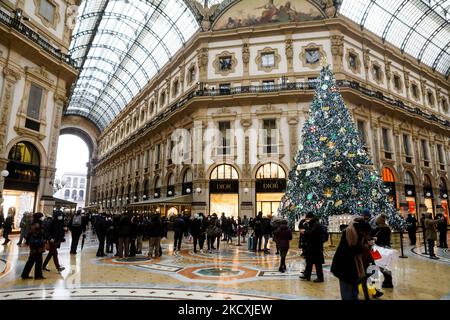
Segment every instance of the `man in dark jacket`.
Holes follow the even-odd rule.
[[[163,227],[160,216],[156,214],[152,216],[151,221],[148,225],[148,230],[147,234],[149,239],[149,248],[148,257],[152,258],[152,257],[156,258],[160,256],[161,256],[161,244],[160,246],[162,236],[163,234]]]
[[[60,266],[58,258],[58,253],[57,249],[60,248],[61,241],[64,237],[64,216],[62,210],[55,210],[53,217],[49,221],[47,225],[46,236],[45,234],[49,247],[49,252],[43,264],[43,270],[50,271],[47,266],[51,258],[53,257],[54,264],[59,272],[63,271],[66,268]]]
[[[68,228],[71,232],[71,247],[70,254],[76,254],[79,239],[85,227],[83,223],[83,218],[81,214],[81,210],[78,210],[74,216],[70,219]]]
[[[262,221],[262,231],[264,239],[264,254],[268,254],[270,253],[267,247],[269,240],[269,239],[272,235],[272,231],[271,220],[269,217],[264,217]]]
[[[176,251],[176,250],[180,251],[181,247],[181,244],[185,228],[185,222],[181,214],[178,214],[178,215],[173,224],[174,234],[174,249],[172,250]]]
[[[130,252],[129,256],[132,257],[136,256],[136,252],[137,250],[136,245],[137,235],[138,223],[137,216],[133,216],[131,219],[131,223],[129,240],[130,248]]]
[[[410,213],[409,212],[407,219],[406,217],[407,230],[410,241],[410,245],[415,245],[416,243],[416,237],[417,223],[415,217]]]
[[[317,277],[318,278],[312,282],[323,282],[324,280],[322,265],[324,263],[323,248],[323,229],[319,221],[311,212],[306,215],[305,229],[301,229],[300,233],[304,235],[305,239],[305,247],[304,251],[305,253],[306,265],[304,273],[300,278],[304,280],[310,281],[313,264],[315,266]]]
[[[263,221],[262,212],[260,211],[257,216],[254,220],[253,225],[255,236],[255,241],[253,251],[262,251],[261,247],[262,243],[263,231]]]
[[[120,218],[119,222],[118,223],[118,254],[119,258],[128,257],[129,255],[129,239],[131,228],[131,220],[128,213],[124,213]]]
[[[29,244],[30,252],[29,256],[22,273],[21,276],[22,279],[30,279],[29,274],[34,264],[35,269],[34,274],[34,279],[45,279],[42,274],[42,254],[45,250],[45,242],[44,233],[42,229],[42,224],[44,216],[42,213],[35,213],[33,216],[33,220],[30,231],[27,235],[27,239]]]
[[[443,248],[448,248],[447,241],[447,222],[446,217],[442,214],[441,213],[436,216],[438,220],[437,227],[438,232],[439,230],[439,243],[438,247]]]
[[[197,253],[197,243],[200,237],[201,233],[202,221],[200,216],[198,215],[196,215],[196,216],[191,223],[190,232],[190,233],[193,238],[194,249],[194,253]]]
[[[102,214],[97,217],[94,227],[99,243],[99,244],[96,256],[101,257],[106,256],[105,252],[104,254],[105,241],[107,230],[107,226],[105,218],[105,214]]]

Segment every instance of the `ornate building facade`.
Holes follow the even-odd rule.
[[[24,211],[40,211],[48,214],[52,214],[54,202],[52,198],[57,146],[60,126],[65,104],[70,88],[78,73],[76,65],[67,53],[76,12],[71,6],[77,1],[67,0],[35,0],[31,1],[15,0],[5,0],[0,3],[0,76],[0,169],[2,173],[0,184],[0,197],[5,211],[14,206],[16,210],[16,226]]]
[[[286,185],[286,177],[301,141],[301,131],[309,110],[316,78],[319,74],[321,57],[325,57],[332,66],[342,94],[354,117],[355,123],[377,170],[382,174],[389,195],[402,214],[443,211],[448,216],[448,198],[450,147],[449,83],[445,76],[418,62],[412,57],[341,15],[336,16],[334,6],[319,6],[317,1],[296,0],[277,8],[277,18],[272,15],[272,6],[261,0],[248,0],[223,3],[204,12],[203,31],[195,34],[171,60],[103,131],[98,142],[98,158],[93,170],[90,203],[106,210],[117,212],[125,209],[138,210],[158,210],[166,214],[181,212],[225,213],[229,215],[254,216],[259,210],[266,214],[275,213]],[[259,10],[247,12],[253,6]]]

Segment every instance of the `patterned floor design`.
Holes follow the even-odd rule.
[[[174,251],[170,232],[169,239],[163,239],[163,256],[159,258],[148,258],[146,249],[148,244],[144,243],[143,254],[121,259],[110,254],[103,258],[96,257],[97,241],[94,234],[88,235],[83,251],[79,247],[77,255],[69,255],[70,232],[59,251],[59,261],[66,269],[60,273],[55,272],[53,261],[48,265],[52,272],[44,272],[45,280],[22,280],[20,276],[29,253],[27,246],[16,246],[14,238],[9,245],[0,247],[0,299],[80,299],[215,299],[219,300],[292,299],[340,299],[338,280],[329,272],[335,247],[326,247],[324,268],[325,282],[319,284],[301,281],[298,277],[306,264],[294,240],[286,260],[287,273],[278,273],[280,259],[272,246],[269,254],[248,251],[246,243],[241,246],[221,242],[220,249],[212,252],[198,251],[194,254],[192,242],[184,239],[181,251]],[[383,299],[450,299],[450,259],[448,250],[437,249],[437,255],[442,259],[435,261],[420,254],[425,248],[405,246],[405,253],[409,259],[398,259],[393,275],[394,281],[394,289],[385,289]],[[314,271],[311,279],[315,279]]]

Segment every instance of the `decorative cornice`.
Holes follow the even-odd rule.
[[[3,73],[6,78],[15,82],[21,79],[21,76],[19,72],[9,67],[4,67],[3,69]]]

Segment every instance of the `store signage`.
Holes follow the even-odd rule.
[[[256,180],[256,193],[273,192],[285,192],[286,188],[286,180],[284,179],[259,179],[261,180]]]
[[[210,193],[238,193],[239,191],[239,181],[237,180],[219,180],[213,181],[215,180],[211,181],[210,182]]]

